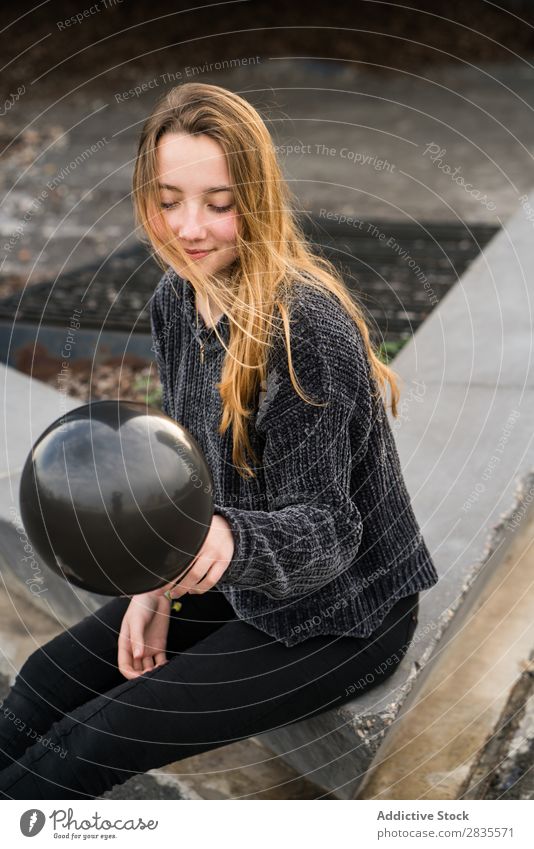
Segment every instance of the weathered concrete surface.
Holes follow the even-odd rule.
[[[433,662],[428,665],[413,697],[409,698],[367,774],[364,784],[356,796],[361,799],[464,799],[466,786],[475,780],[471,775],[485,747],[498,728],[499,719],[534,643],[534,585],[532,581],[534,562],[534,505],[532,505],[518,529],[505,525],[499,532],[499,545],[457,613]],[[525,489],[534,491],[534,472],[525,481]]]
[[[522,671],[510,692],[508,699],[493,733],[489,737],[472,770],[460,795],[462,799],[517,799],[530,800],[534,798],[534,650],[522,666]]]
[[[245,740],[188,758],[151,773],[157,776],[159,782],[178,786],[186,799],[271,799],[290,800],[323,798],[322,790],[299,774],[272,753],[255,738]]]
[[[44,606],[35,601],[25,585],[16,578],[0,554],[1,579],[0,592],[0,671],[11,684],[20,668],[29,655],[40,646],[47,642],[63,629],[61,621],[51,616]]]

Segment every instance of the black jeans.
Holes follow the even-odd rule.
[[[117,667],[117,639],[129,599],[119,596],[33,652],[25,662],[0,709],[0,799],[92,799],[137,774],[310,717],[351,700],[391,675],[407,650],[417,625],[418,593],[399,600],[371,637],[314,636],[290,648],[237,617],[222,592],[214,588],[203,594],[181,596],[182,610],[171,613],[167,646],[167,663],[132,680],[124,678]]]

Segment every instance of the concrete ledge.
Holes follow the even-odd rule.
[[[357,794],[357,799],[462,799],[472,771],[488,741],[502,736],[498,729],[499,719],[534,643],[534,586],[532,579],[534,552],[531,543],[534,530],[534,502],[524,498],[519,508],[521,520],[516,528],[512,509],[506,520],[493,530],[490,539],[491,552],[483,568],[472,581],[431,662],[427,663],[384,741]],[[534,492],[534,472],[523,481],[522,493]]]

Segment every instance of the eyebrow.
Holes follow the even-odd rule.
[[[226,186],[217,186],[206,189],[203,193],[205,195],[217,193],[227,191],[232,191],[232,188],[230,186]],[[182,193],[182,190],[178,187],[167,184],[158,184],[159,189],[165,189],[176,192]]]

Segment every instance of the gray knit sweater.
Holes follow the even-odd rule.
[[[292,361],[299,384],[316,401],[330,401],[326,407],[313,406],[302,400],[291,384],[282,335],[271,352],[266,386],[260,394],[250,426],[250,440],[259,459],[255,479],[244,480],[233,465],[231,428],[222,436],[217,432],[222,406],[217,387],[226,350],[199,314],[197,332],[194,290],[190,283],[169,268],[157,285],[150,303],[153,345],[163,392],[162,410],[192,433],[202,448],[213,477],[215,512],[225,517],[232,528],[235,546],[232,561],[217,585],[242,620],[291,646],[319,633],[366,637],[378,626],[396,600],[434,585],[439,578],[413,512],[383,401],[372,397],[371,388],[375,386],[360,331],[337,300],[298,282],[291,305]],[[216,327],[227,344],[230,333],[229,318],[224,314]],[[203,363],[198,340],[205,342]]]

